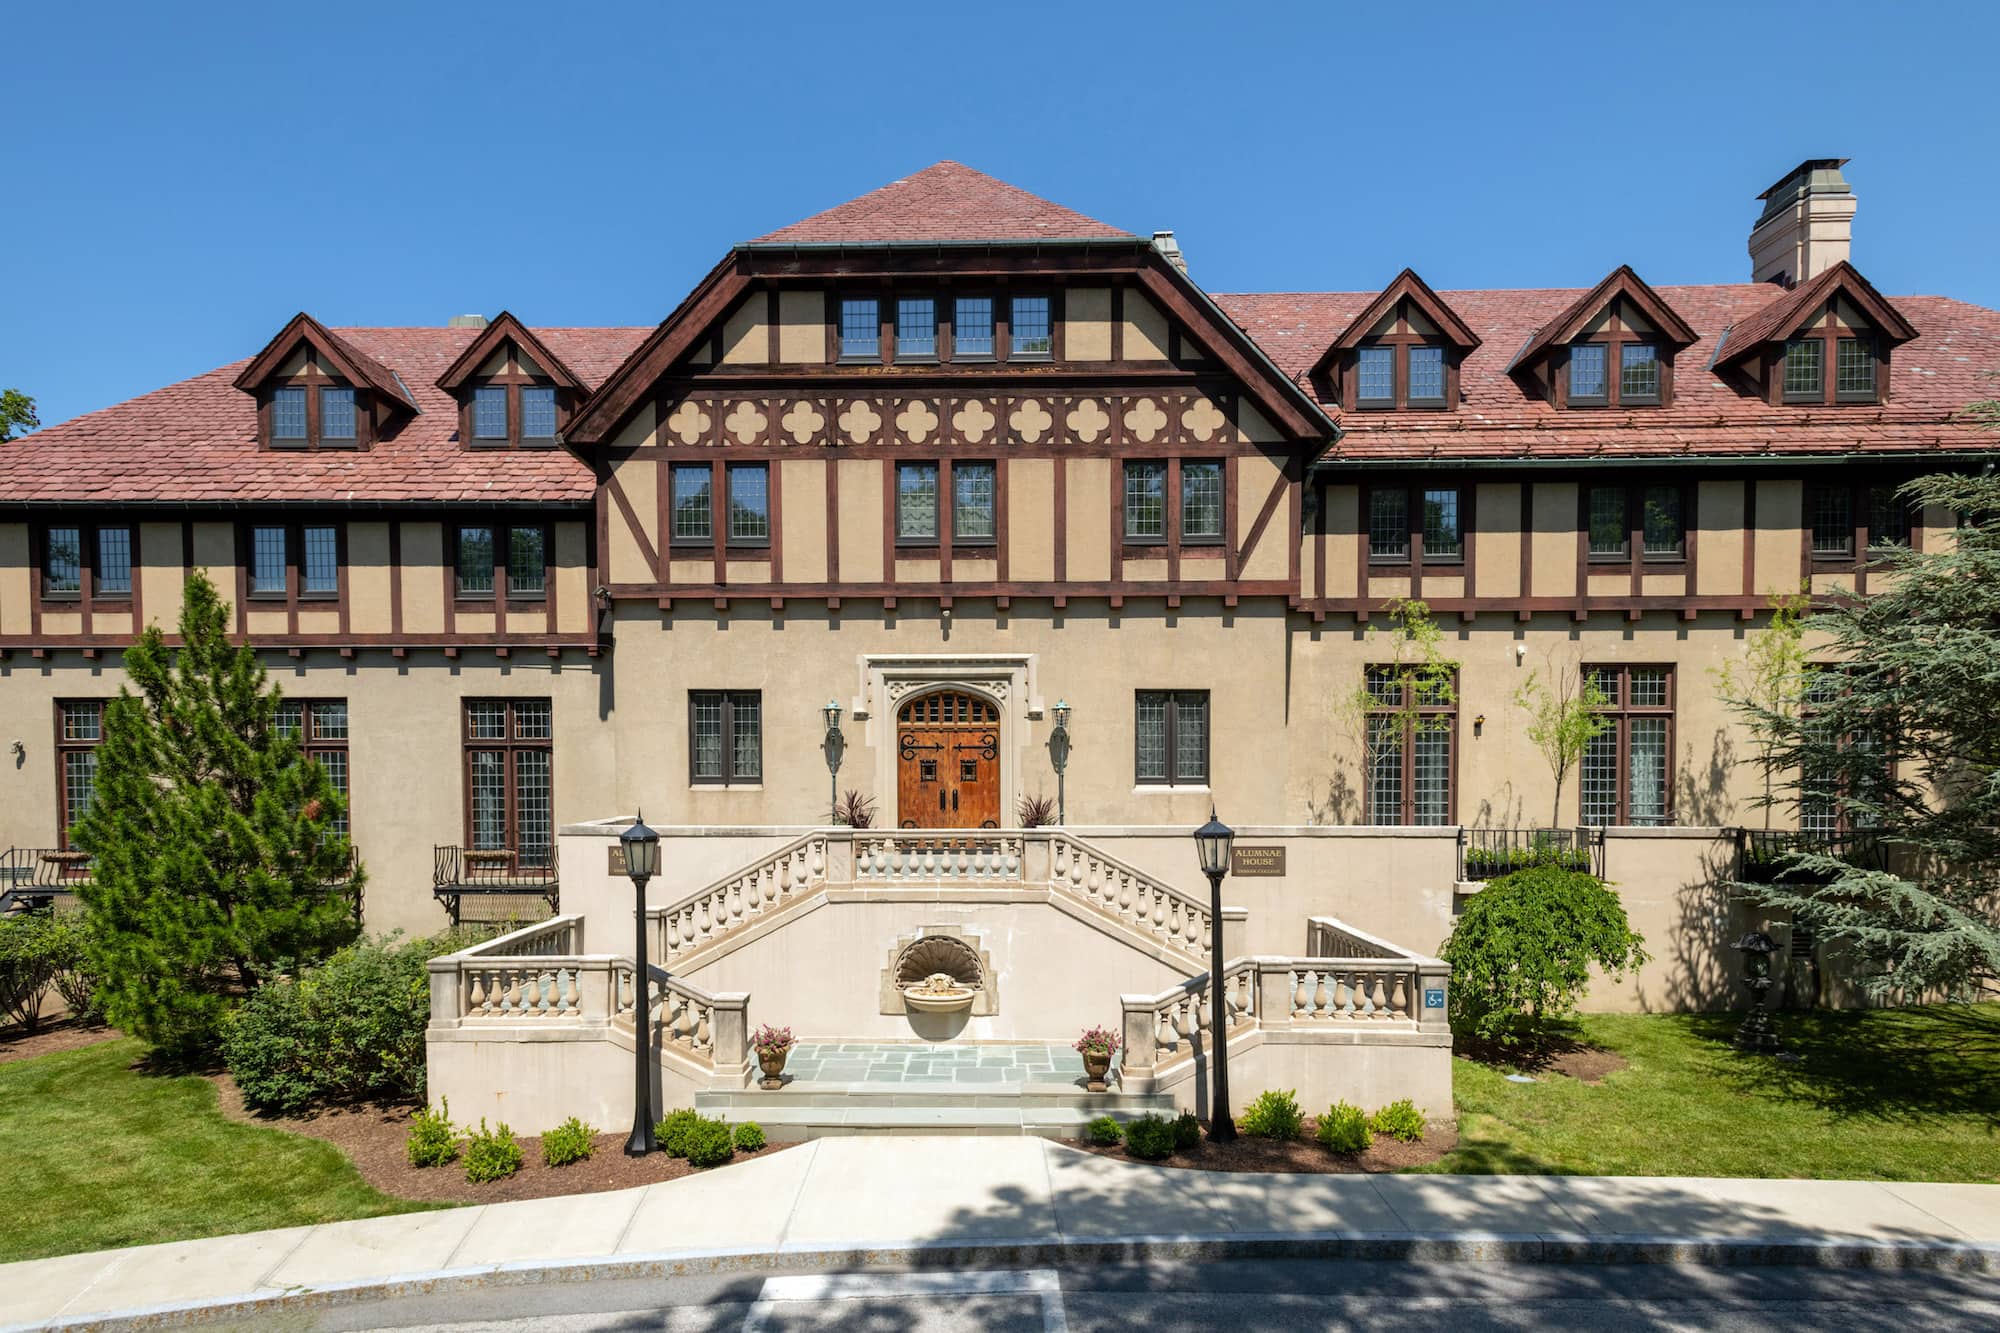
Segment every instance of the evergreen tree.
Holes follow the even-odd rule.
[[[2000,981],[2000,927],[1994,908],[2000,881],[2000,478],[1937,475],[1911,483],[1900,492],[1910,503],[1943,507],[1963,516],[1962,527],[1937,549],[1884,548],[1872,552],[1871,595],[1828,600],[1804,626],[1818,644],[1797,708],[1746,698],[1732,701],[1765,743],[1760,761],[1783,785],[1774,802],[1802,813],[1837,814],[1848,830],[1873,835],[1808,845],[1793,857],[1780,884],[1739,884],[1742,893],[1849,947],[1863,965],[1862,982],[1873,994],[1911,997],[1929,989],[1970,996]]]
[[[92,949],[108,1021],[147,1040],[175,1059],[196,1059],[214,1050],[229,1002],[295,961],[319,957],[355,935],[354,898],[362,877],[347,839],[334,831],[345,806],[321,764],[304,756],[294,735],[277,721],[279,701],[253,651],[228,643],[226,610],[206,576],[198,571],[186,581],[178,649],[169,650],[157,626],[149,626],[123,659],[137,695],[127,687],[105,708],[94,801],[72,831],[73,843],[93,856],[93,881],[79,893],[95,927]]]

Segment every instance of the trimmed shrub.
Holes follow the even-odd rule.
[[[556,1128],[545,1133],[540,1141],[545,1164],[551,1167],[559,1167],[590,1158],[593,1152],[596,1130],[573,1115]]]
[[[1113,1146],[1123,1141],[1125,1131],[1114,1118],[1108,1115],[1097,1117],[1088,1125],[1087,1132],[1089,1139],[1093,1144],[1101,1146]]]
[[[1374,1131],[1404,1142],[1419,1142],[1423,1137],[1425,1126],[1424,1118],[1411,1099],[1403,1098],[1376,1111],[1369,1124]]]
[[[521,1169],[524,1159],[523,1152],[510,1127],[503,1123],[489,1131],[482,1116],[479,1129],[470,1135],[465,1154],[465,1175],[469,1183],[484,1183],[512,1176]]]
[[[1334,1104],[1319,1119],[1316,1136],[1319,1142],[1334,1154],[1353,1155],[1365,1151],[1372,1144],[1372,1135],[1366,1114],[1357,1106],[1342,1101]]]
[[[1260,1094],[1246,1111],[1242,1125],[1243,1132],[1253,1136],[1283,1141],[1297,1140],[1303,1132],[1303,1114],[1297,1102],[1295,1092],[1270,1090]]]
[[[1514,872],[1489,882],[1468,904],[1438,953],[1452,968],[1449,992],[1449,1019],[1455,1034],[1512,1045],[1525,1039],[1539,1045],[1548,1021],[1572,1015],[1588,984],[1593,963],[1615,978],[1647,961],[1642,937],[1632,931],[1619,898],[1594,877],[1551,864]]]
[[[734,1155],[734,1145],[729,1125],[721,1119],[700,1118],[684,1135],[685,1157],[693,1167],[706,1168],[727,1162]]]
[[[43,1003],[55,986],[60,969],[61,929],[50,913],[27,912],[0,918],[0,1020],[18,1026],[25,1032],[33,1033],[39,1025]]]
[[[292,1115],[320,1106],[369,1101],[423,1101],[425,1089],[425,1029],[429,1021],[428,942],[396,944],[373,942],[348,946],[291,980],[275,980],[258,988],[233,1014],[226,1027],[222,1054],[248,1105]]]
[[[103,1023],[102,978],[92,960],[92,943],[95,937],[95,928],[88,912],[57,913],[54,917],[55,935],[52,945],[56,966],[54,985],[73,1017],[84,1023],[99,1024]]]
[[[1176,1149],[1185,1151],[1198,1148],[1202,1141],[1202,1128],[1199,1120],[1192,1111],[1182,1111],[1174,1123]]]
[[[412,1165],[421,1168],[440,1166],[455,1160],[459,1154],[459,1132],[450,1120],[447,1099],[436,1112],[427,1108],[419,1109],[413,1116],[406,1146],[408,1158]]]
[[[1164,1159],[1174,1151],[1176,1139],[1174,1122],[1161,1115],[1149,1113],[1132,1121],[1125,1127],[1126,1151],[1132,1156],[1147,1160]]]
[[[700,1113],[690,1108],[681,1108],[670,1112],[655,1127],[656,1140],[660,1148],[672,1157],[687,1158],[687,1134],[697,1125],[704,1121]]]
[[[756,1122],[745,1122],[735,1127],[733,1137],[735,1150],[742,1152],[755,1152],[764,1148],[767,1144],[766,1134]]]

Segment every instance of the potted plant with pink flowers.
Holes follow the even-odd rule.
[[[1072,1047],[1082,1056],[1087,1078],[1088,1091],[1099,1092],[1107,1090],[1107,1079],[1112,1058],[1121,1044],[1119,1035],[1106,1027],[1095,1026],[1084,1029]]]
[[[769,1090],[782,1088],[782,1077],[789,1053],[796,1043],[790,1028],[775,1028],[766,1023],[752,1034],[750,1043],[757,1056],[763,1076],[760,1087]]]

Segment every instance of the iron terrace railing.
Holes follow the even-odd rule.
[[[456,845],[434,845],[433,895],[445,906],[454,927],[467,919],[479,921],[532,921],[557,914],[560,902],[559,883],[553,846],[529,852],[510,849],[471,849]]]
[[[1562,829],[1461,827],[1458,836],[1458,879],[1462,882],[1485,882],[1525,868],[1552,865],[1604,877],[1604,842],[1602,829],[1586,828]]]

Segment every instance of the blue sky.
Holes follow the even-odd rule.
[[[1859,200],[1854,260],[1886,293],[1943,293],[2000,306],[1992,53],[2000,19],[1987,7],[1840,3],[1527,7],[1492,5],[936,5],[494,3],[13,6],[4,22],[9,54],[0,100],[0,383],[38,396],[47,425],[252,354],[299,308],[331,324],[441,324],[454,312],[512,310],[532,324],[656,324],[728,246],[949,156],[1129,230],[1176,229],[1197,279],[1211,290],[1374,289],[1410,263],[1436,286],[1587,286],[1624,261],[1655,283],[1742,280],[1755,195],[1804,156],[1846,156]]]

